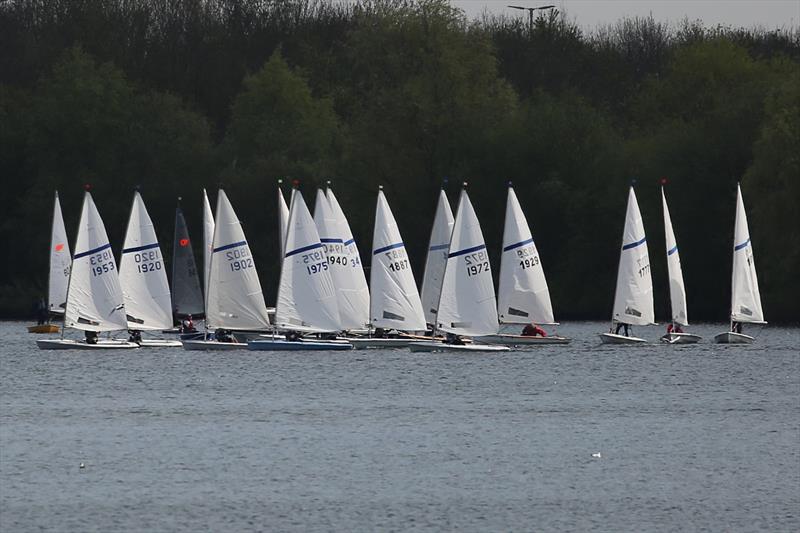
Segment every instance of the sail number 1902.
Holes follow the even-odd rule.
[[[250,252],[249,247],[240,247],[226,252],[226,258],[229,263],[229,267],[232,272],[242,271],[243,270],[253,268],[253,261]]]

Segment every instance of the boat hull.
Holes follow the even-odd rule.
[[[702,338],[698,335],[687,333],[669,333],[661,337],[661,340],[663,343],[676,345],[689,344],[695,344],[699,342]]]
[[[602,343],[605,344],[631,345],[647,343],[646,339],[635,337],[620,335],[612,333],[601,333],[599,335]]]
[[[125,341],[115,340],[107,340],[101,339],[95,344],[87,344],[84,340],[66,339],[42,339],[36,341],[38,348],[44,350],[106,350],[129,349],[139,348],[138,344]]]
[[[450,344],[442,342],[426,341],[422,341],[409,345],[411,352],[433,352],[437,353],[450,352],[475,353],[505,352],[510,351],[510,347],[502,345],[482,344],[475,343],[460,345]]]
[[[526,346],[549,345],[563,345],[571,343],[571,339],[565,337],[557,336],[538,337],[506,334],[499,334],[488,336],[476,337],[476,340],[487,343],[498,344],[509,346]]]
[[[352,350],[355,346],[345,340],[315,340],[303,339],[295,341],[290,341],[275,338],[277,339],[250,340],[247,344],[247,349],[255,351],[340,351]]]
[[[142,348],[179,348],[182,346],[182,342],[177,340],[159,339],[144,339],[139,343]]]
[[[58,333],[60,330],[59,326],[52,324],[39,324],[41,325],[28,326],[27,329],[29,333],[43,334],[46,333]]]
[[[214,340],[196,339],[181,340],[184,350],[195,351],[216,351],[247,350],[247,344],[238,342],[222,342]]]
[[[751,336],[745,334],[733,332],[727,331],[729,332],[718,333],[714,338],[714,342],[720,344],[752,344],[755,340],[755,338]]]
[[[348,342],[352,344],[354,348],[359,350],[364,349],[383,349],[404,348],[416,343],[426,342],[418,339],[397,337],[399,338],[381,338],[359,337],[341,337],[340,339]]]

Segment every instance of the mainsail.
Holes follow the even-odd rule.
[[[421,299],[426,320],[428,324],[435,324],[445,268],[447,263],[449,246],[454,223],[454,217],[445,191],[441,189],[433,223],[426,260],[421,289]]]
[[[48,308],[51,313],[63,314],[66,308],[67,290],[69,282],[71,263],[70,251],[61,209],[58,192],[56,192],[55,197],[51,236],[49,266],[48,295]]]
[[[289,217],[289,210],[279,184],[278,191],[278,203],[279,225],[279,241],[280,257],[283,257],[286,235]]]
[[[127,325],[123,294],[120,286],[116,264],[103,222],[90,194],[87,190],[84,197],[70,278],[65,316],[65,327],[88,331],[110,331],[127,329]]]
[[[208,286],[210,278],[211,260],[213,255],[215,226],[214,217],[212,212],[207,194],[205,189],[203,189],[203,238],[204,248],[203,259],[204,263],[203,288],[203,294],[207,297]]]
[[[371,290],[370,311],[370,323],[374,328],[390,328],[407,331],[419,331],[427,329],[421,302],[405,246],[398,229],[395,219],[382,190],[379,190],[377,201],[373,240],[370,286]]]
[[[254,260],[239,220],[224,191],[220,188],[217,200],[216,221],[213,239],[213,248],[206,302],[206,324],[209,329],[221,329],[254,330],[267,329],[270,325],[266,307]]]
[[[754,258],[745,209],[740,186],[737,184],[737,198],[735,224],[733,258],[732,286],[731,319],[736,322],[753,323],[765,323],[757,277]]]
[[[292,195],[283,261],[276,307],[276,323],[281,329],[304,331],[329,332],[342,330],[336,294],[330,271],[329,262],[312,217],[299,190],[295,190]]]
[[[521,208],[513,187],[509,186],[508,191],[498,294],[498,312],[500,322],[506,324],[536,323],[549,324],[554,323],[553,311],[548,287],[538,251],[535,244],[526,218]]]
[[[688,326],[688,317],[686,297],[684,282],[678,248],[671,221],[671,219],[663,187],[661,188],[664,218],[667,262],[668,271],[671,311],[671,319],[673,323],[685,326]]]
[[[182,317],[188,315],[201,316],[204,311],[204,303],[191,240],[180,204],[176,209],[173,249],[172,278],[172,298],[174,315]]]
[[[641,215],[633,187],[630,187],[623,234],[615,296],[612,317],[613,321],[633,325],[645,325],[654,324],[654,312],[653,289],[646,238]]]
[[[171,296],[162,254],[153,225],[140,194],[137,190],[134,195],[121,257],[119,274],[120,284],[122,288],[129,329],[142,330],[166,329],[172,327]]]
[[[494,287],[488,253],[478,219],[465,189],[461,193],[451,240],[438,309],[437,322],[439,329],[453,334],[479,336],[497,334],[499,327]]]

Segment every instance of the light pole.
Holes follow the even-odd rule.
[[[529,19],[529,31],[532,35],[533,29],[534,12],[539,11],[553,9],[557,6],[553,5],[549,5],[536,7],[528,7],[509,5],[507,7],[524,11],[528,11]]]

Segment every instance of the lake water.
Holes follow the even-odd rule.
[[[600,346],[596,333],[607,330],[607,323],[563,324],[558,332],[574,338],[573,344],[490,355],[413,354],[405,350],[325,353],[187,352],[180,349],[101,353],[39,351],[22,323],[0,323],[0,527],[1,531],[366,531],[675,531],[800,531],[800,329],[769,327],[759,332],[756,345],[740,347],[707,344],[724,325],[702,325],[690,328],[707,342],[696,346]],[[656,341],[663,328],[636,328],[636,334]]]

